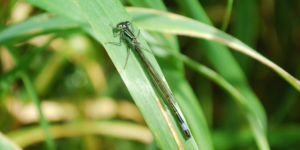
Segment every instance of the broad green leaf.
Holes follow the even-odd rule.
[[[167,11],[167,9],[162,0],[142,0],[144,1],[138,0],[130,0],[128,1],[136,7],[139,7],[150,8],[163,11]]]

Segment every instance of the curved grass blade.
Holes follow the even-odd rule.
[[[65,124],[61,125],[51,125],[50,128],[51,135],[54,139],[71,137],[91,135],[91,134],[98,135],[103,135],[111,137],[122,138],[137,141],[143,143],[150,143],[153,139],[152,135],[148,128],[144,126],[126,122],[116,121],[85,121],[83,120],[76,123]],[[12,132],[7,134],[9,138],[20,146],[24,148],[34,144],[45,140],[41,127],[37,126],[33,126],[31,127],[26,127]],[[28,138],[28,135],[31,135],[31,138]]]
[[[181,54],[174,52],[169,51],[170,53],[178,59],[184,62],[188,66],[192,68],[196,71],[200,73],[216,83],[217,84],[230,94],[234,99],[238,105],[240,105],[245,114],[244,115],[246,119],[247,119],[252,130],[252,132],[256,137],[258,142],[261,147],[261,149],[269,149],[269,145],[265,135],[259,121],[259,117],[257,116],[256,115],[255,110],[246,98],[236,89],[221,76],[217,74],[217,73],[206,67],[196,62]]]
[[[129,8],[128,10],[133,17],[134,18],[146,18],[141,20],[137,20],[136,23],[142,28],[152,31],[171,33],[188,36],[202,38],[209,40],[215,41],[223,44],[233,49],[243,53],[264,64],[272,69],[276,72],[293,86],[300,92],[300,81],[296,79],[284,70],[254,50],[237,39],[215,28],[180,15],[153,10],[140,8]]]
[[[260,118],[261,123],[266,133],[267,127],[267,118],[266,113],[260,101],[252,90],[242,70],[239,65],[230,52],[228,48],[221,44],[208,40],[204,40],[200,39],[196,41],[198,41],[199,45],[203,48],[202,50],[208,59],[214,67],[224,78],[236,87],[240,89],[242,94],[246,96],[252,105],[257,108],[256,112]],[[188,0],[184,1],[176,1],[186,12],[190,17],[194,19],[210,26],[214,26],[213,24],[205,12],[205,11],[199,1],[195,0]]]
[[[13,42],[17,42],[23,40],[28,39],[32,37],[44,34],[52,33],[60,29],[64,32],[66,32],[66,28],[68,30],[74,31],[72,30],[78,30],[79,26],[78,24],[70,21],[61,17],[55,15],[55,14],[46,13],[44,14],[40,14],[25,20],[25,21],[12,25],[4,29],[0,32],[0,44],[9,42],[9,43]]]
[[[45,141],[48,149],[51,150],[55,150],[56,148],[55,144],[50,134],[49,125],[43,114],[41,106],[40,98],[39,98],[37,93],[34,87],[33,83],[28,75],[22,72],[21,77],[23,81],[29,96],[34,101],[37,106],[39,115],[39,123],[43,129],[44,135],[42,136],[45,136]]]
[[[21,150],[21,149],[18,145],[13,142],[8,138],[5,136],[0,132],[0,149],[3,150]]]

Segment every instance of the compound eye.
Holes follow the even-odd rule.
[[[130,22],[127,21],[127,25],[130,25]]]
[[[117,28],[122,28],[122,24],[117,24]]]

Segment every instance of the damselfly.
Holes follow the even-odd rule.
[[[122,45],[125,38],[125,42],[126,42],[129,49],[126,60],[124,68],[126,67],[129,56],[131,51],[131,47],[135,47],[134,48],[144,63],[149,73],[150,74],[155,86],[157,89],[158,93],[160,93],[161,97],[164,98],[172,109],[176,116],[182,129],[184,132],[187,138],[190,138],[191,136],[190,132],[186,124],[175,106],[176,102],[174,97],[171,91],[158,73],[152,65],[144,53],[142,49],[142,48],[146,50],[151,53],[147,48],[143,47],[138,41],[138,39],[140,31],[139,30],[137,36],[135,36],[133,32],[134,30],[130,31],[129,26],[132,24],[128,21],[124,22],[122,22],[118,24],[117,25],[118,32],[113,34],[116,36],[120,35],[121,37],[121,41],[120,43],[114,42],[109,42],[107,43],[118,45]]]

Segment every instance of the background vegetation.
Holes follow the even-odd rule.
[[[107,149],[117,150],[150,149],[200,149],[204,150],[259,149],[300,149],[299,102],[300,80],[300,1],[294,0],[287,1],[277,0],[230,0],[226,1],[216,0],[164,0],[133,0],[111,1],[99,0],[90,1],[82,0],[27,0],[23,1],[11,0],[0,0],[0,149],[10,150],[23,149],[27,150],[54,149],[90,150]],[[141,43],[151,49],[155,56],[147,54],[151,62],[165,77],[177,100],[183,114],[193,135],[192,139],[186,140],[173,114],[163,101],[159,100],[147,74],[137,55],[131,55],[125,70],[124,65],[127,53],[125,45],[118,47],[111,45],[101,44],[110,41],[118,41],[120,38],[114,38],[109,24],[113,25],[126,20],[133,21],[133,28],[141,30]]]

